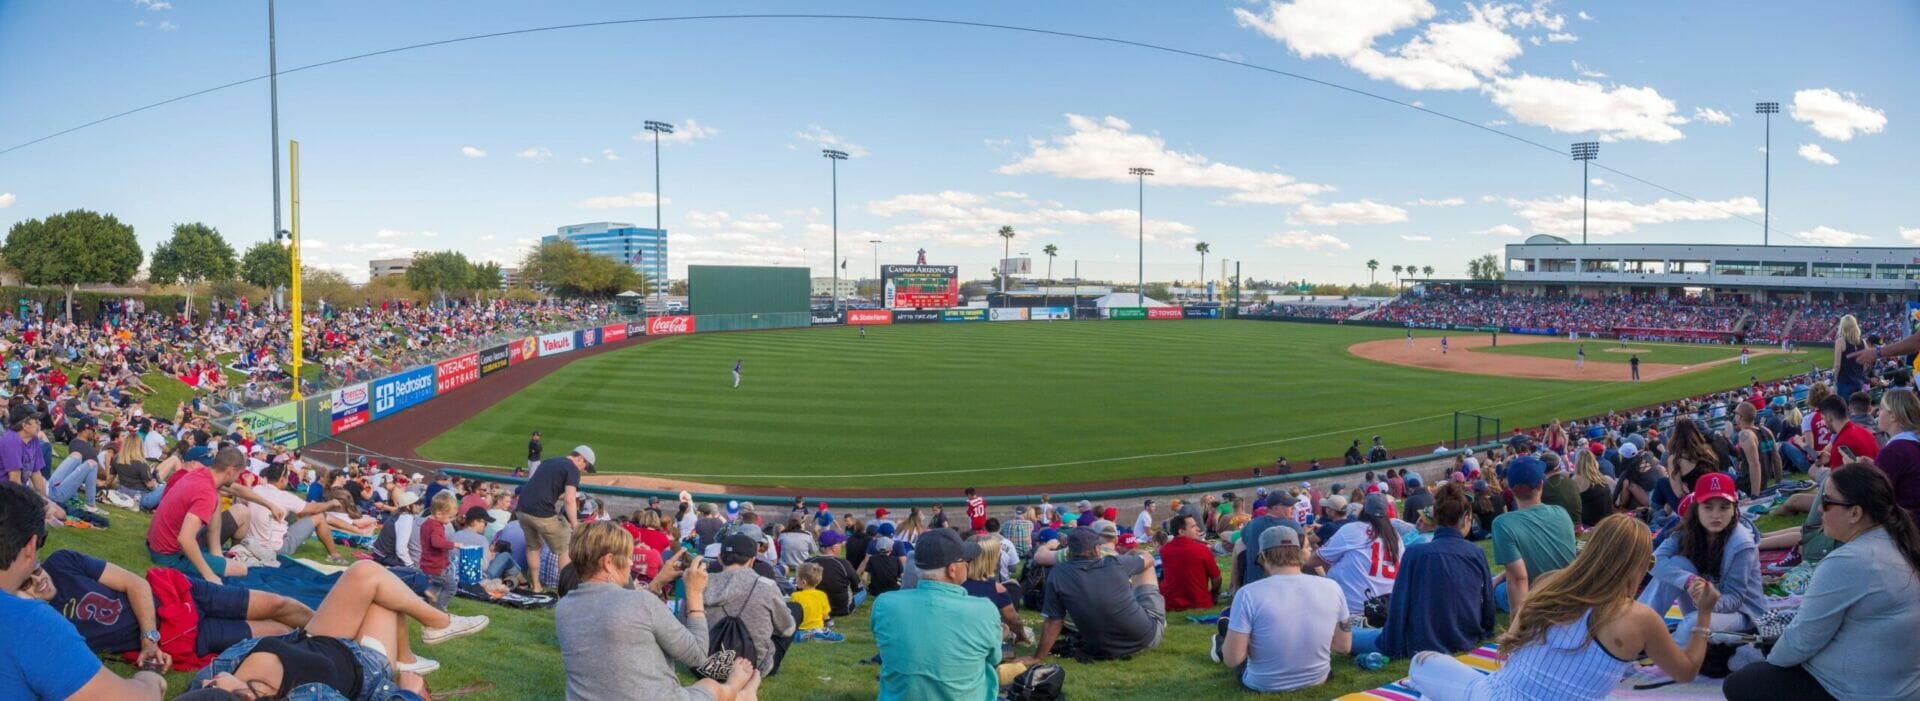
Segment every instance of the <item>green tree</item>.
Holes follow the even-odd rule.
[[[1004,225],[998,230],[997,235],[1003,238],[1003,262],[1001,268],[1006,267],[1004,262],[1010,255],[1010,243],[1016,235],[1014,228],[1009,225]],[[1000,292],[1005,293],[1008,273],[1003,269],[998,272]]]
[[[1205,242],[1200,242],[1195,244],[1195,250],[1200,256],[1200,274],[1198,279],[1197,277],[1196,287],[1204,289],[1206,277],[1205,259],[1210,251],[1210,245]]]
[[[463,253],[455,251],[416,252],[404,274],[407,286],[416,291],[436,293],[443,304],[449,292],[458,293],[472,288],[475,277],[472,264]]]
[[[72,318],[72,294],[79,284],[126,283],[137,273],[144,256],[132,227],[118,221],[115,217],[84,210],[74,210],[45,218],[18,222],[11,227],[0,254],[27,285],[64,287],[66,316]]]
[[[1430,279],[1433,274],[1435,270],[1432,266],[1428,265],[1422,267],[1422,272],[1426,278]]]
[[[1404,266],[1396,264],[1391,267],[1391,271],[1394,273],[1396,280],[1396,285],[1398,285],[1401,275],[1404,269]]]
[[[1374,278],[1375,272],[1380,266],[1378,259],[1369,259],[1366,264],[1366,266],[1369,271],[1369,285],[1374,284]]]
[[[469,288],[476,291],[497,292],[501,290],[504,278],[501,267],[497,262],[489,262],[474,264],[471,271],[472,279],[469,284]]]
[[[336,271],[306,267],[303,271],[302,282],[302,291],[304,299],[316,302],[323,301],[336,303],[343,302],[352,296],[354,290],[352,284],[341,274]]]
[[[263,288],[277,299],[277,290],[291,283],[291,264],[288,248],[275,240],[263,240],[248,248],[241,256],[239,267],[239,277],[248,283]]]
[[[1473,280],[1488,281],[1496,281],[1504,278],[1504,270],[1497,255],[1490,253],[1473,259],[1469,261],[1467,269],[1469,278]]]
[[[687,296],[687,282],[684,280],[675,280],[670,283],[668,291],[668,295],[679,296]]]
[[[648,289],[647,281],[631,267],[612,258],[588,253],[566,241],[551,241],[543,244],[526,255],[521,264],[521,279],[546,289],[557,295],[568,297],[608,297],[630,290],[645,295]]]
[[[1057,245],[1052,244],[1048,244],[1042,248],[1043,254],[1047,257],[1048,261],[1047,276],[1047,283],[1049,286],[1043,294],[1043,306],[1050,306],[1050,287],[1053,281],[1051,270],[1054,260],[1057,256],[1059,251]]]
[[[186,289],[187,313],[190,320],[193,311],[192,296],[194,287],[204,281],[222,281],[232,279],[238,268],[235,252],[214,227],[198,222],[175,225],[170,239],[156,247],[149,268],[149,280],[161,284],[182,284]]]

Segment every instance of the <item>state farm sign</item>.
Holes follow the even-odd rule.
[[[857,309],[847,311],[847,323],[859,325],[890,325],[893,320],[893,314],[890,310],[878,309]]]
[[[479,353],[470,353],[443,361],[436,365],[437,393],[442,394],[475,381],[480,377]]]
[[[676,316],[662,316],[649,318],[647,328],[647,335],[672,335],[693,333],[695,329],[695,317],[688,315],[680,315]]]

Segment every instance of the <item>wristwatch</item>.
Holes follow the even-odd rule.
[[[159,631],[155,630],[148,630],[143,632],[143,635],[146,640],[158,644],[161,638]]]

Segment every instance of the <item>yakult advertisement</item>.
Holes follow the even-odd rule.
[[[546,334],[538,337],[538,353],[539,357],[545,357],[571,351],[575,349],[575,334],[571,332],[559,332],[561,333]]]

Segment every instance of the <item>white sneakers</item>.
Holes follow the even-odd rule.
[[[395,663],[395,670],[402,672],[408,672],[421,675],[429,674],[440,669],[440,664],[436,661],[416,654],[413,663],[399,662]]]
[[[489,625],[490,619],[486,616],[461,616],[449,614],[450,621],[449,625],[443,628],[424,628],[422,634],[422,639],[425,644],[432,645],[481,631]]]

